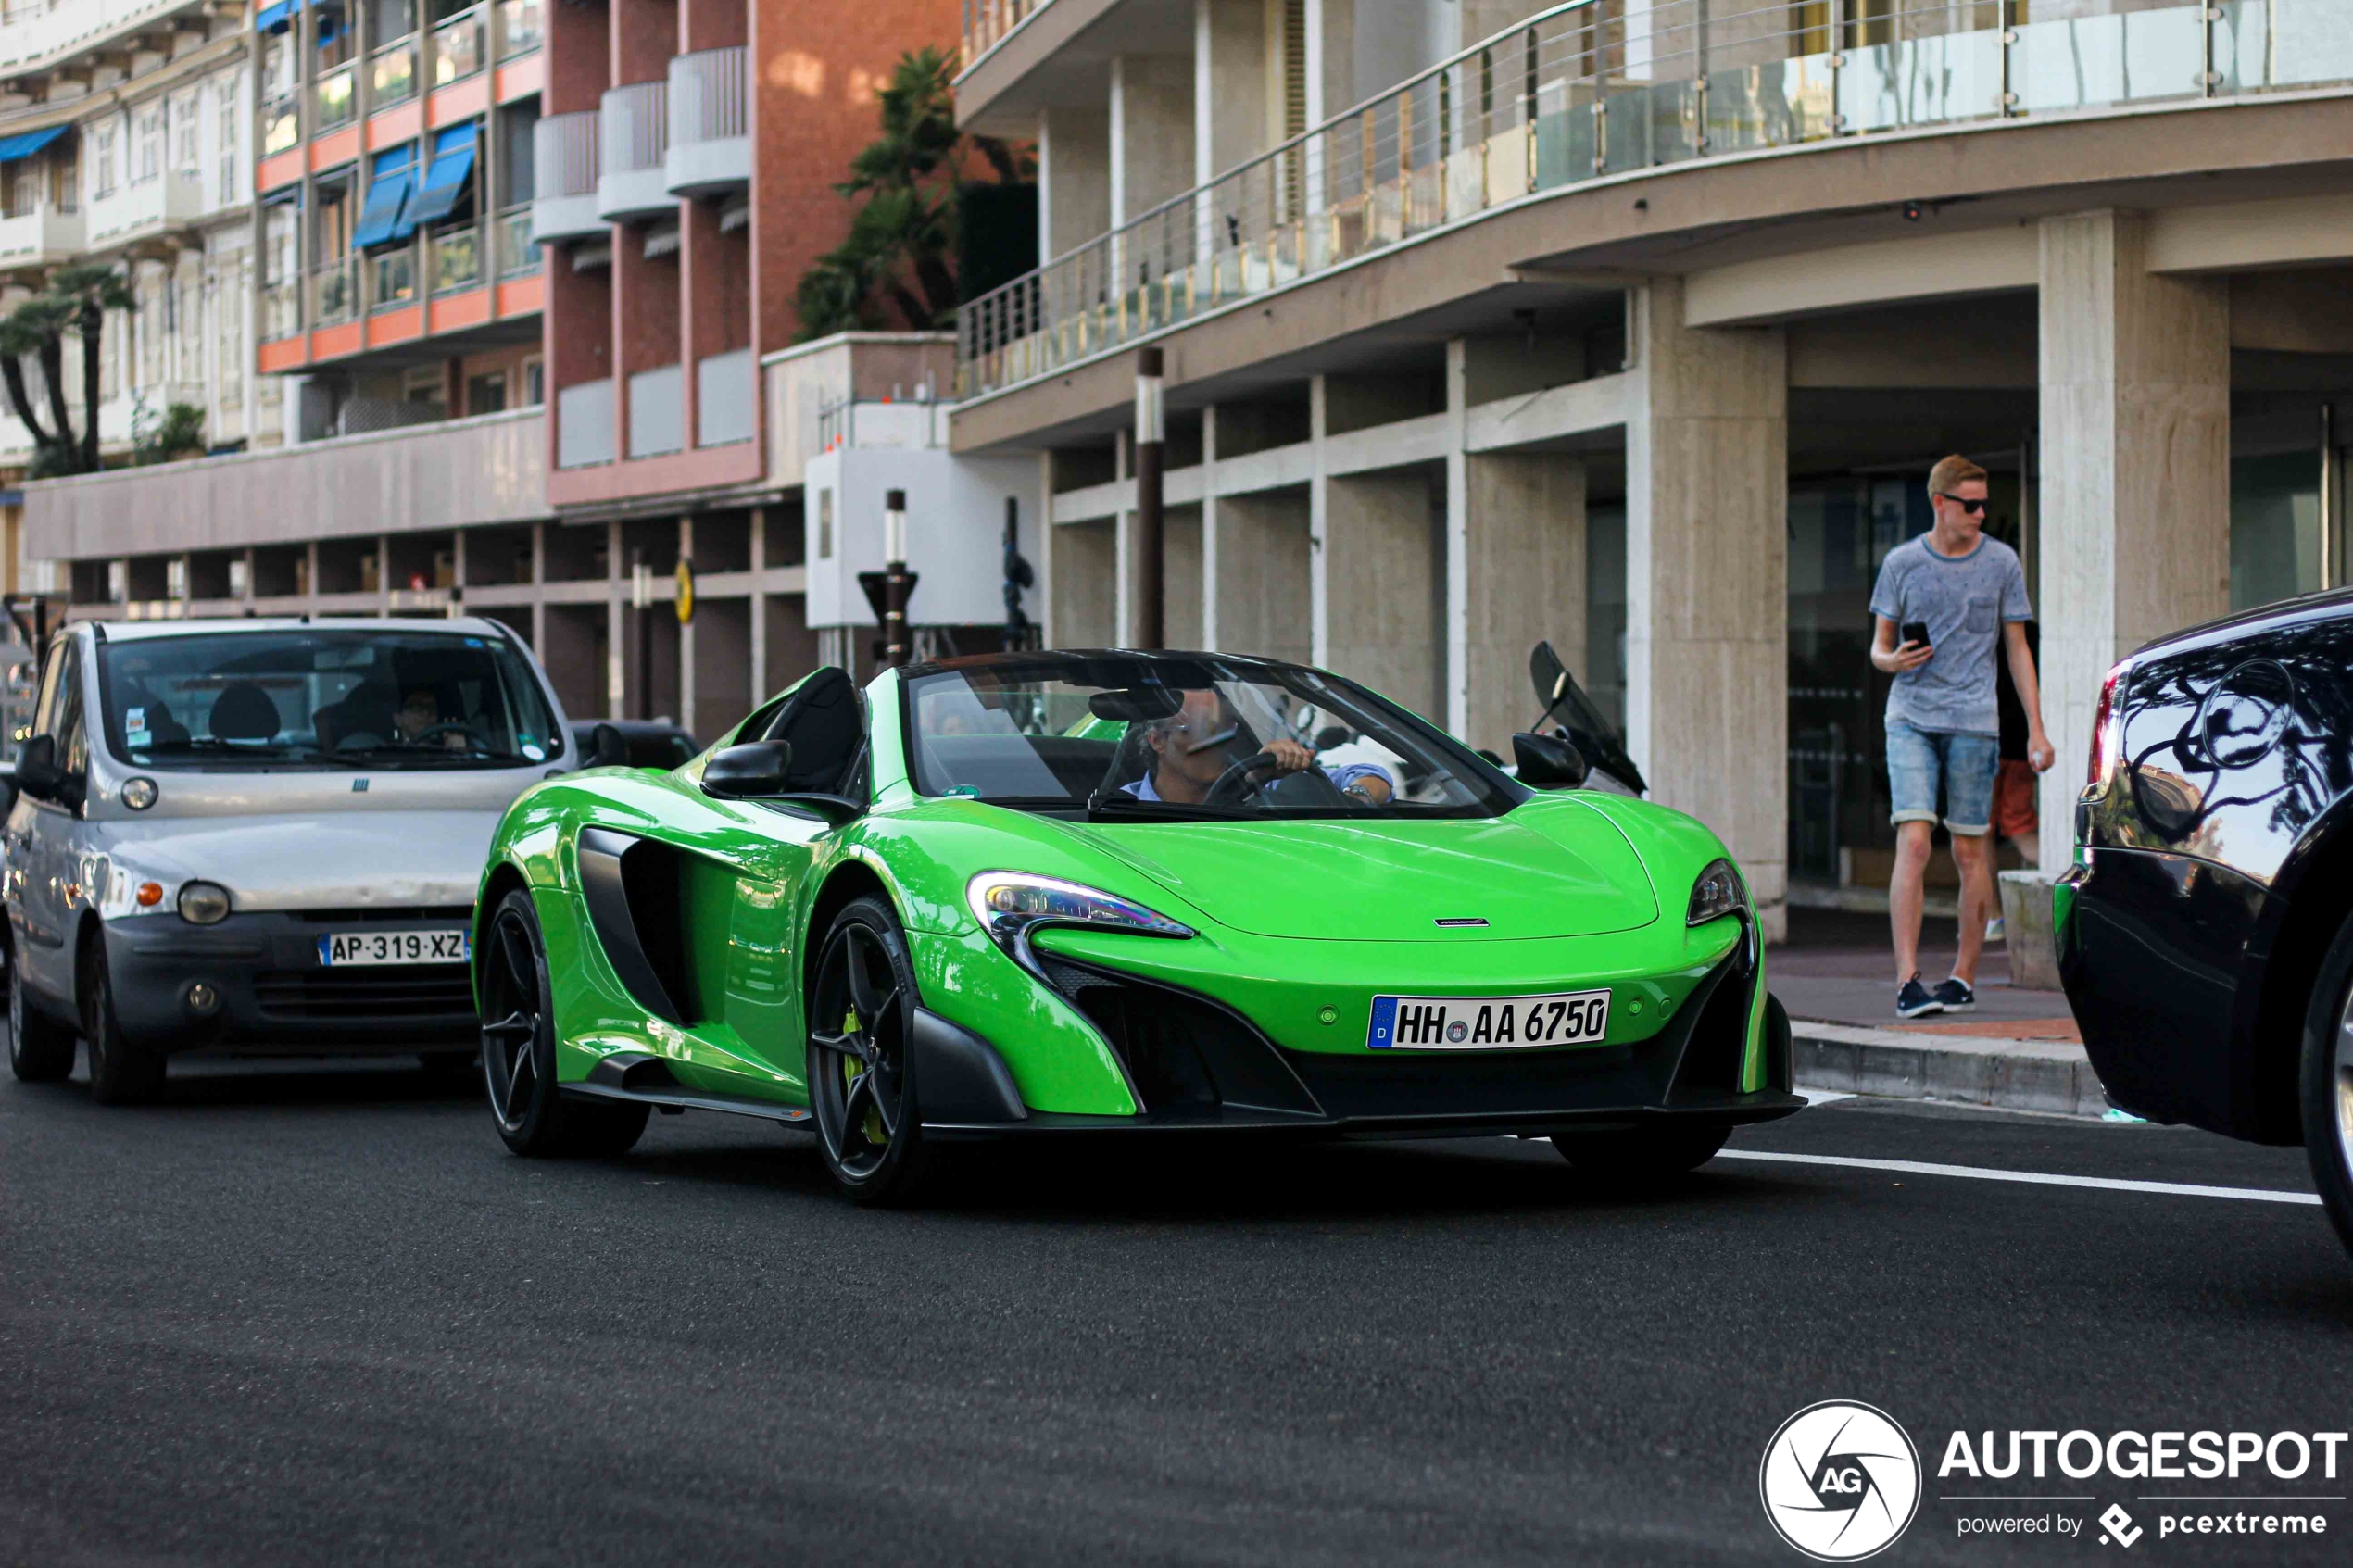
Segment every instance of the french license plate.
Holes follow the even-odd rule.
[[[1468,1050],[1522,1048],[1592,1042],[1605,1036],[1610,991],[1599,989],[1582,992],[1491,997],[1378,996],[1374,1000],[1366,1047],[1373,1049],[1404,1048]]]
[[[461,928],[426,931],[334,933],[317,939],[321,965],[332,967],[465,962],[471,958],[470,934]]]

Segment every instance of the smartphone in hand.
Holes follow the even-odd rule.
[[[1929,625],[1923,621],[1903,622],[1900,629],[1899,646],[1906,644],[1916,644],[1925,646],[1929,646]]]

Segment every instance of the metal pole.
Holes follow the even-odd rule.
[[[899,669],[910,662],[906,606],[908,597],[905,536],[905,498],[903,490],[893,489],[887,492],[885,519],[884,649],[886,666]]]
[[[632,588],[637,646],[636,654],[639,718],[648,720],[653,718],[650,572],[641,547],[632,549]]]
[[[1137,496],[1135,646],[1155,649],[1164,645],[1164,354],[1158,346],[1146,346],[1138,351],[1134,428]]]

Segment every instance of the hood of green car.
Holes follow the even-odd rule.
[[[1221,924],[1259,935],[1330,940],[1520,939],[1598,935],[1640,927],[1657,918],[1658,907],[1645,868],[1622,833],[1604,817],[1568,801],[1532,801],[1503,818],[1465,821],[1326,821],[1066,824],[1069,831],[1123,860]],[[1484,920],[1484,926],[1440,926],[1441,921]]]

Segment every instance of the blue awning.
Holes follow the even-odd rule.
[[[0,138],[0,164],[20,160],[30,157],[46,147],[65,133],[68,127],[61,125]]]
[[[354,248],[372,247],[407,239],[414,231],[413,221],[404,221],[414,182],[414,171],[405,168],[388,175],[379,175],[371,185],[359,221],[350,242]]]
[[[274,32],[286,31],[291,25],[295,16],[301,5],[301,0],[277,0],[274,4],[270,5],[256,13],[254,19],[254,31]]]
[[[475,164],[476,131],[472,124],[442,132],[436,140],[433,160],[420,185],[408,220],[415,227],[436,222],[451,215],[464,196]]]

